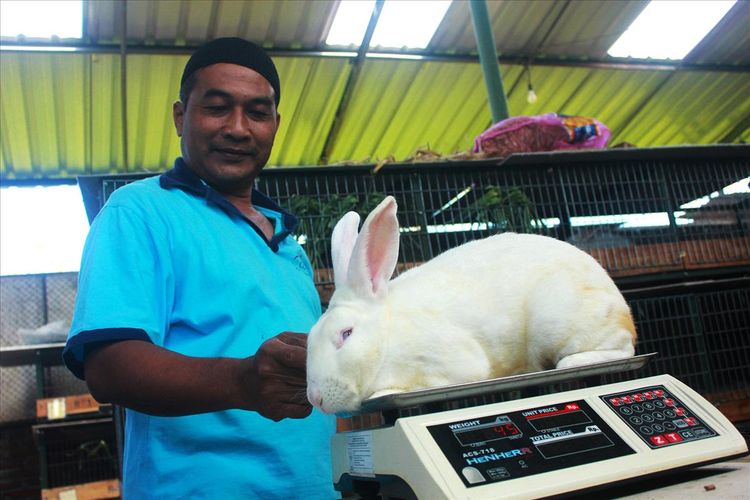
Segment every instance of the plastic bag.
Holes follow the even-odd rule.
[[[66,342],[70,325],[66,322],[62,320],[57,320],[44,325],[36,329],[19,329],[18,332],[21,338],[23,344],[41,344]]]
[[[610,130],[604,124],[593,118],[548,113],[543,115],[511,117],[495,124],[478,136],[474,143],[474,152],[480,152],[490,156],[500,156],[505,157],[515,153],[594,148],[605,148],[611,135]]]

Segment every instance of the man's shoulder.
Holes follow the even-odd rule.
[[[160,199],[169,197],[169,191],[161,188],[158,174],[150,177],[130,182],[116,189],[109,197],[107,201],[107,206],[111,206],[139,207],[143,208],[159,202]]]
[[[130,182],[114,190],[109,196],[92,224],[92,228],[116,227],[120,231],[140,230],[140,228],[147,226],[157,233],[166,234],[170,223],[169,219],[174,210],[172,208],[175,204],[174,193],[161,187],[158,175]]]

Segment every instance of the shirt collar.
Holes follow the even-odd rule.
[[[180,189],[186,192],[202,197],[218,206],[229,215],[241,217],[249,223],[257,231],[261,231],[253,223],[240,213],[240,211],[218,192],[206,183],[190,169],[182,158],[178,157],[175,161],[173,168],[160,175],[160,186],[165,189]],[[299,221],[296,217],[276,204],[273,200],[253,187],[252,194],[252,201],[255,206],[272,210],[281,215],[282,231],[274,235],[269,243],[276,251],[279,242],[297,228]]]

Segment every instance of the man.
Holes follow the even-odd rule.
[[[235,37],[211,41],[194,52],[183,71],[180,99],[172,108],[183,156],[163,175],[128,184],[114,192],[92,225],[83,254],[75,312],[63,359],[72,372],[85,379],[94,398],[126,407],[123,493],[125,498],[333,498],[329,444],[335,422],[311,408],[305,396],[306,334],[321,313],[309,260],[290,234],[298,221],[252,187],[268,159],[279,124],[280,83],[273,62],[259,46]]]

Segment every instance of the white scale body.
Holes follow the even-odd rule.
[[[336,434],[333,439],[333,482],[340,491],[348,491],[353,482],[377,481],[381,498],[459,499],[538,498],[579,492],[677,469],[697,466],[748,454],[748,448],[741,434],[713,405],[687,386],[668,374],[505,402],[398,418],[392,426]],[[403,482],[408,486],[408,494],[403,493]]]

